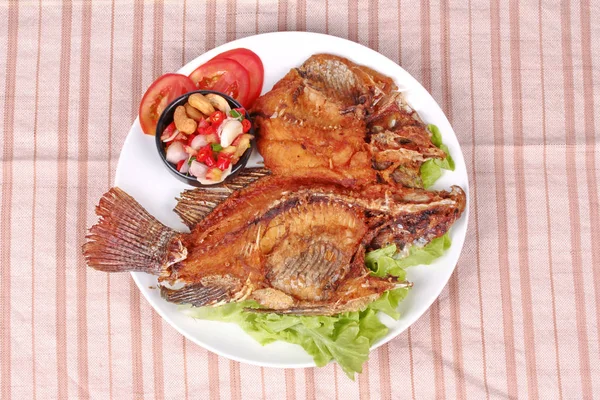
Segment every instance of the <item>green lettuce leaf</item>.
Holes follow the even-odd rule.
[[[451,170],[455,170],[455,163],[451,156],[448,148],[442,141],[441,133],[436,125],[430,124],[428,126],[429,131],[432,132],[431,140],[434,145],[442,150],[446,153],[446,158],[442,160],[440,159],[429,159],[422,164],[420,170],[420,175],[423,182],[423,186],[427,188],[434,184],[442,174],[442,169]]]
[[[379,277],[383,277],[389,275],[398,277],[400,281],[405,280],[405,272],[395,259],[391,257],[397,252],[397,247],[393,244],[370,252],[365,255],[365,265],[371,270],[372,275]]]
[[[423,183],[423,187],[427,188],[431,186],[441,177],[442,173],[441,167],[436,163],[436,159],[429,159],[422,164],[420,168],[420,175]]]
[[[378,314],[378,310],[373,309],[369,306],[367,309],[359,313],[358,325],[359,327],[359,335],[367,338],[369,342],[369,346],[381,338],[386,334],[388,330],[386,326],[379,320]]]
[[[180,306],[181,311],[194,318],[236,323],[260,344],[264,345],[280,340],[299,345],[313,357],[317,366],[323,366],[333,360],[337,362],[349,378],[354,379],[354,375],[361,372],[363,363],[368,359],[369,351],[372,344],[386,335],[389,329],[378,319],[378,313],[382,312],[397,320],[401,316],[397,309],[399,304],[409,292],[409,288],[399,288],[388,291],[361,311],[344,313],[332,316],[305,316],[283,315],[271,313],[255,313],[245,310],[249,308],[259,308],[258,304],[253,301],[226,304],[218,307],[202,307]],[[450,246],[450,239],[446,236],[435,239],[422,248],[412,247],[405,258],[396,259],[397,247],[393,245],[367,253],[365,259],[366,266],[377,276],[396,275],[400,281],[405,279],[405,266],[420,264],[428,264]]]
[[[380,311],[384,313],[397,320],[400,316],[400,314],[397,310],[399,303],[405,298],[408,293],[410,289],[408,288],[400,288],[392,290],[386,292],[378,299],[369,305],[369,309],[375,311]]]
[[[383,248],[369,252],[365,257],[365,265],[372,271],[371,274],[375,276],[382,277],[390,275],[398,277],[399,280],[405,280],[405,268],[417,265],[430,264],[444,253],[451,245],[451,240],[448,233],[432,240],[423,247],[411,246],[407,255],[401,256],[397,251],[396,245],[392,244]]]
[[[409,255],[402,258],[396,258],[397,265],[402,268],[417,265],[430,264],[444,253],[451,245],[451,240],[448,233],[447,233],[442,236],[434,239],[423,247],[413,246],[409,248]]]
[[[354,380],[354,373],[362,371],[362,365],[368,358],[369,351],[373,342],[385,336],[389,329],[380,322],[376,314],[378,310],[390,310],[393,306],[392,302],[397,302],[395,295],[390,298],[386,297],[377,300],[377,309],[367,307],[364,311],[347,313],[331,316],[301,316],[253,313],[243,310],[247,307],[256,307],[256,303],[250,302],[232,303],[217,307],[200,307],[180,306],[181,311],[194,318],[224,321],[236,323],[263,346],[276,340],[281,340],[302,346],[314,359],[317,366],[323,366],[334,359],[350,378]]]
[[[400,264],[396,260],[391,257],[383,256],[378,259],[372,263],[372,275],[379,277],[383,277],[389,275],[397,277],[401,281],[405,280],[405,272]]]

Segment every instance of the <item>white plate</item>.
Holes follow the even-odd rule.
[[[292,68],[298,66],[310,56],[316,53],[329,53],[343,56],[357,63],[365,65],[393,78],[411,106],[418,112],[424,121],[438,126],[456,164],[456,169],[452,172],[446,171],[436,184],[435,188],[447,188],[451,185],[460,185],[468,195],[468,178],[462,153],[454,132],[443,112],[427,91],[408,73],[392,61],[375,51],[356,43],[328,35],[300,32],[279,32],[248,37],[225,44],[203,54],[179,70],[182,74],[189,74],[198,66],[222,52],[234,48],[243,47],[253,50],[263,61],[265,72],[263,94],[267,91]],[[294,368],[315,366],[312,359],[300,346],[279,342],[262,347],[235,324],[192,319],[177,311],[177,306],[163,300],[158,290],[151,288],[157,285],[156,277],[143,273],[131,273],[142,293],[158,313],[176,329],[190,340],[211,351],[234,360],[262,366]],[[163,165],[155,148],[154,138],[143,134],[137,119],[132,125],[121,152],[116,174],[115,184],[130,194],[153,215],[166,225],[179,230],[187,230],[172,210],[175,206],[175,198],[182,190],[191,188],[174,178]],[[413,267],[408,270],[408,279],[414,283],[414,288],[400,306],[401,318],[396,322],[384,315],[381,320],[390,327],[389,334],[373,345],[373,349],[389,341],[405,330],[427,310],[443,289],[455,267],[465,239],[468,215],[468,206],[461,219],[456,222],[451,231],[452,247],[432,265]],[[250,167],[262,158],[257,154],[250,158]]]

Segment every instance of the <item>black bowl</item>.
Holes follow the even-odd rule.
[[[155,141],[158,152],[162,160],[170,172],[178,179],[190,185],[198,187],[211,186],[216,186],[226,182],[231,179],[241,171],[246,165],[255,145],[253,138],[250,142],[250,146],[240,158],[238,162],[233,166],[230,174],[222,182],[206,185],[199,182],[195,177],[186,175],[179,172],[173,164],[166,160],[166,152],[165,145],[160,138],[164,130],[173,120],[173,116],[174,112],[177,107],[186,103],[189,96],[195,93],[199,93],[205,95],[211,93],[219,95],[226,99],[232,109],[242,107],[241,104],[229,96],[217,91],[207,90],[199,90],[187,93],[178,98],[168,105],[163,111],[158,121],[156,129]],[[248,133],[254,135],[254,129],[253,125]],[[247,110],[244,117],[250,120]]]

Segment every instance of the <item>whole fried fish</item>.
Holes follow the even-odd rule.
[[[420,166],[427,160],[433,158],[443,159],[447,155],[431,142],[431,134],[416,112],[408,106],[392,79],[364,66],[358,65],[344,58],[327,54],[318,54],[310,57],[299,68],[294,68],[268,92],[256,101],[251,112],[254,116],[258,134],[258,148],[265,160],[265,165],[275,173],[289,177],[326,178],[347,186],[385,182],[397,185],[419,188],[423,186],[419,173]]]
[[[184,192],[174,210],[190,228],[191,233],[179,233],[163,225],[150,215],[132,198],[119,188],[113,188],[103,196],[96,210],[101,220],[91,228],[82,250],[89,267],[108,272],[141,271],[158,275],[162,296],[170,302],[203,306],[253,299],[264,307],[261,311],[303,315],[329,315],[361,309],[386,291],[410,283],[371,276],[364,264],[365,250],[395,242],[405,249],[412,245],[425,243],[445,233],[465,208],[465,193],[456,186],[449,192],[435,192],[378,185],[356,191],[332,182],[269,176],[266,169],[248,169],[219,189],[199,189]]]

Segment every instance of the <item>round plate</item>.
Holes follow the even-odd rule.
[[[300,65],[314,53],[329,53],[345,57],[356,63],[368,66],[393,78],[411,106],[417,111],[424,121],[438,126],[456,164],[455,172],[445,171],[443,176],[435,184],[434,189],[448,188],[452,185],[460,185],[468,195],[468,179],[464,159],[455,134],[443,112],[428,92],[408,73],[388,58],[360,44],[328,35],[300,32],[277,32],[248,37],[228,43],[207,52],[196,58],[178,71],[187,75],[202,63],[227,50],[240,47],[251,49],[262,59],[265,75],[263,93],[267,91],[292,68]],[[192,319],[179,312],[177,306],[162,299],[158,290],[156,277],[145,273],[132,273],[133,278],[143,294],[158,313],[176,329],[190,340],[211,351],[234,360],[262,366],[293,368],[315,366],[312,358],[299,346],[281,342],[261,346],[235,324]],[[188,231],[173,211],[176,196],[185,189],[193,188],[174,178],[164,166],[155,148],[154,137],[144,135],[136,118],[131,128],[121,152],[116,174],[115,184],[134,197],[139,203],[164,224],[181,231]],[[427,310],[440,293],[454,270],[465,239],[468,215],[468,205],[463,215],[451,229],[452,247],[432,265],[412,267],[408,269],[407,279],[414,282],[414,287],[399,307],[402,315],[398,322],[384,315],[380,318],[390,329],[386,336],[374,344],[375,348],[389,341],[405,330]],[[260,165],[262,158],[257,154],[252,154],[248,167]]]

